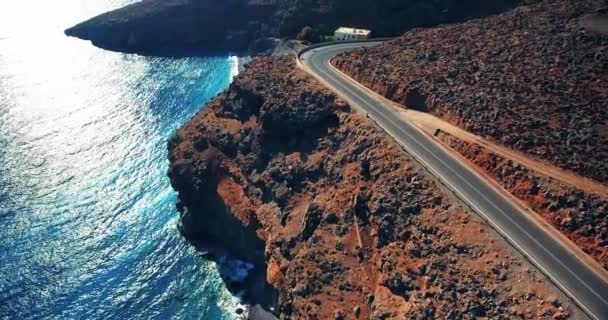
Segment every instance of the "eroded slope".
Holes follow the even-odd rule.
[[[525,151],[530,155],[602,182],[608,182],[608,79],[608,35],[603,31],[608,24],[605,0],[559,0],[555,1],[543,1],[496,16],[438,28],[414,30],[393,41],[380,46],[346,53],[333,61],[338,67],[365,85],[388,98],[412,108],[429,112],[476,134],[489,137],[510,147]]]
[[[178,132],[169,144],[171,182],[179,194],[182,231],[189,239],[217,242],[237,254],[267,268],[267,281],[281,292],[277,308],[282,319],[374,319],[486,317],[495,318],[567,318],[569,309],[560,305],[558,291],[551,288],[529,265],[474,217],[378,128],[359,115],[295,66],[293,57],[257,59],[234,81],[230,88],[215,99]]]

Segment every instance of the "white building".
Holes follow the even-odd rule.
[[[371,34],[371,30],[362,29],[358,29],[345,27],[341,27],[334,32],[334,38],[336,41],[353,40],[362,40],[369,39]]]

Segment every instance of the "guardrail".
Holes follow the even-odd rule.
[[[353,40],[333,41],[320,43],[305,47],[297,52],[297,59],[299,63],[300,61],[300,57],[305,53],[312,50],[324,47],[342,44],[356,43],[377,42],[382,42],[391,40],[396,39],[393,37],[390,37],[386,38],[377,38],[362,40]]]

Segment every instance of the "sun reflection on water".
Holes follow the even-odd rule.
[[[0,317],[25,319],[106,318],[231,318],[225,310],[235,303],[224,287],[213,264],[204,262],[175,230],[175,196],[166,178],[166,140],[177,127],[192,116],[199,106],[228,85],[231,69],[228,57],[178,59],[150,58],[103,51],[83,41],[65,37],[62,33],[64,29],[90,16],[133,1],[64,0],[60,2],[25,0],[3,0],[0,4],[0,226]]]

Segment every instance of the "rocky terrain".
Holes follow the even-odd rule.
[[[294,57],[256,59],[232,84],[181,128],[169,142],[170,176],[172,184],[179,194],[180,230],[189,240],[213,242],[266,270],[266,281],[277,290],[276,313],[282,319],[422,319],[437,318],[456,319],[486,317],[494,319],[561,319],[573,317],[572,310],[549,284],[502,240],[430,176],[407,154],[366,118],[357,114],[312,78],[296,67]]]
[[[466,142],[445,133],[441,132],[438,138],[443,142],[470,160],[503,187],[525,203],[573,241],[586,252],[598,261],[608,271],[608,199],[592,194],[587,193],[549,178],[540,175],[519,164],[501,157],[476,144]]]
[[[608,182],[608,86],[608,3],[603,0],[552,0],[533,3],[496,16],[436,28],[412,30],[401,37],[377,47],[349,52],[335,59],[333,64],[365,85],[388,98],[412,108],[429,112],[469,131],[522,151],[532,156],[604,183]]]
[[[100,47],[117,51],[151,54],[182,54],[193,50],[204,51],[263,53],[276,44],[271,38],[294,38],[306,26],[310,26],[320,34],[331,34],[339,26],[348,25],[373,29],[376,36],[394,36],[414,27],[429,26],[497,13],[518,5],[519,0],[484,1],[478,0],[451,1],[401,0],[381,1],[367,0],[159,0],[145,0],[101,15],[66,30],[66,34],[88,40]]]

